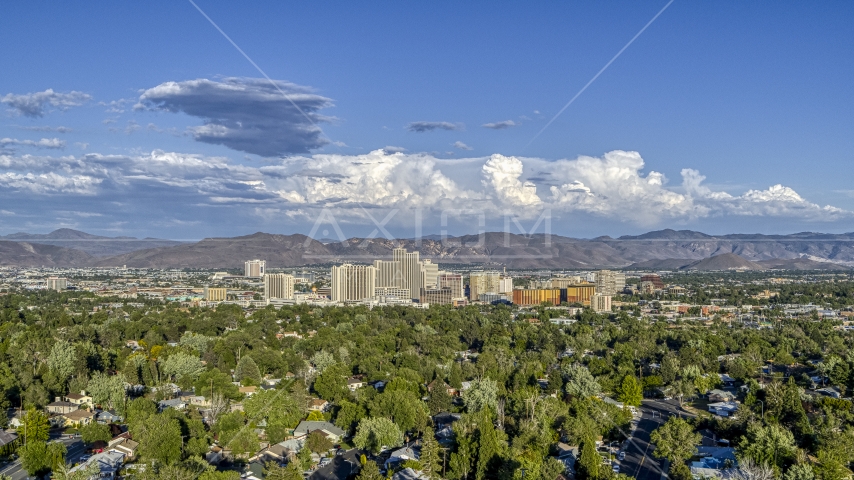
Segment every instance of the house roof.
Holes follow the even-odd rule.
[[[73,407],[77,408],[78,404],[73,403],[65,401],[57,401],[49,403],[45,406],[50,407]]]
[[[344,435],[345,431],[331,423],[326,421],[301,421],[295,429],[293,434],[296,436],[306,435],[311,432],[316,430],[320,430],[334,435],[340,437]]]
[[[411,468],[407,468],[394,474],[392,478],[394,480],[418,480],[429,479],[420,471],[416,471]]]
[[[4,431],[0,430],[0,446],[3,446],[13,442],[19,437],[16,433]]]
[[[79,409],[62,415],[69,420],[73,421],[77,421],[85,419],[94,417],[95,413],[87,410],[82,409]]]

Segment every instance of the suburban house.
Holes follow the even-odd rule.
[[[79,465],[71,469],[68,473],[73,473],[85,468],[90,464],[94,463],[99,466],[100,472],[99,479],[109,479],[118,477],[118,473],[124,461],[125,456],[121,453],[111,451],[107,452],[99,453],[93,456],[85,463]]]
[[[65,401],[63,401],[60,397],[56,397],[54,402],[49,403],[45,407],[46,411],[51,414],[64,414],[69,413],[80,408],[81,407],[77,404]]]
[[[734,393],[718,389],[713,389],[708,393],[708,397],[710,402],[729,402],[733,401],[737,398]]]
[[[730,416],[735,413],[738,409],[738,404],[734,402],[717,402],[708,404],[708,411],[714,414],[722,417],[726,417]]]
[[[309,410],[313,411],[317,411],[324,412],[328,410],[330,406],[329,402],[323,399],[311,398],[309,402]]]
[[[578,446],[573,446],[560,442],[557,446],[556,459],[564,464],[565,473],[571,476],[575,476],[575,465],[579,456],[580,451]]]
[[[123,420],[121,416],[114,412],[106,410],[96,412],[95,418],[97,422],[102,424],[121,423]]]
[[[195,406],[200,407],[210,407],[210,402],[205,396],[199,395],[186,395],[181,397],[181,400],[185,402],[186,404]]]
[[[174,408],[178,410],[184,410],[187,405],[185,401],[180,398],[176,398],[174,399],[166,400],[162,400],[158,403],[158,407],[161,412],[169,408]]]
[[[364,376],[360,375],[355,375],[357,376],[352,376],[347,379],[347,386],[350,391],[355,391],[360,388],[365,387],[366,383]]]
[[[395,465],[400,464],[408,460],[420,460],[420,453],[414,450],[410,447],[404,447],[393,451],[387,460],[385,461],[384,466],[387,470]]]
[[[414,470],[411,468],[406,468],[396,473],[392,476],[392,480],[425,480],[429,478],[423,472]]]
[[[239,388],[239,392],[247,397],[251,397],[253,395],[257,392],[258,388],[257,386],[240,386]]]
[[[108,450],[123,454],[127,460],[134,460],[136,456],[136,453],[139,443],[131,439],[123,437],[119,437],[112,440],[108,443]]]
[[[329,422],[323,421],[301,421],[294,430],[294,437],[303,437],[314,431],[320,431],[330,440],[334,443],[339,442],[346,432]]]
[[[93,422],[95,417],[95,412],[83,409],[78,409],[68,413],[59,415],[58,416],[65,421],[62,422],[63,426],[82,426],[87,425]]]
[[[85,391],[81,391],[80,394],[70,393],[65,396],[65,401],[76,404],[77,406],[87,405],[93,406],[93,400],[91,396],[87,395]]]

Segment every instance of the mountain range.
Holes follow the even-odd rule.
[[[265,259],[269,268],[291,267],[344,262],[369,263],[376,258],[390,258],[392,249],[399,245],[437,263],[450,264],[488,264],[520,269],[529,268],[591,269],[606,267],[659,270],[757,270],[761,269],[846,270],[854,268],[854,233],[841,234],[799,233],[788,235],[736,234],[716,236],[689,230],[661,230],[634,236],[579,239],[555,235],[538,234],[527,236],[495,232],[442,239],[436,236],[400,240],[351,238],[343,242],[326,239],[319,241],[300,234],[285,235],[261,233],[229,238],[207,238],[195,243],[183,243],[169,240],[125,237],[102,237],[63,228],[45,235],[17,234],[0,237],[0,265],[27,266],[86,266],[101,267],[118,266],[160,268],[242,268],[244,260],[256,258]]]

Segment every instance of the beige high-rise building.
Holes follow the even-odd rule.
[[[464,289],[464,284],[462,275],[460,274],[445,272],[441,272],[437,277],[437,289],[448,288],[451,290],[451,298],[456,299],[465,298]]]
[[[61,292],[67,290],[67,279],[60,277],[49,277],[46,281],[46,288],[49,290]]]
[[[270,273],[264,275],[264,296],[265,300],[276,299],[292,299],[294,295],[294,291],[295,279],[293,275],[285,274],[268,274]]]
[[[501,274],[497,271],[478,271],[470,273],[469,282],[469,298],[472,300],[477,300],[480,294],[489,293],[498,293],[500,289],[500,284]]]
[[[612,305],[612,297],[609,295],[605,295],[597,293],[591,297],[591,308],[596,312],[610,312]]]
[[[375,260],[373,265],[377,272],[376,287],[402,287],[403,282],[402,277],[402,272],[398,263],[394,261],[379,260]]]
[[[595,275],[596,292],[601,295],[614,296],[625,288],[625,274],[626,273],[608,270],[599,270]]]
[[[340,266],[333,266],[331,270],[331,299],[337,302],[354,301],[358,301],[374,297],[376,284],[377,270],[374,266],[362,265],[345,264]]]
[[[421,280],[422,288],[435,288],[437,285],[437,279],[439,272],[438,265],[433,263],[430,259],[426,259],[421,262],[421,272],[422,276]]]
[[[205,300],[213,302],[218,301],[225,301],[227,297],[227,288],[218,288],[204,287],[204,294]]]
[[[260,278],[264,276],[266,272],[266,262],[263,260],[254,259],[256,260],[245,261],[245,272],[244,276],[252,278]]]

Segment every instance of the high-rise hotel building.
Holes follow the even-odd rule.
[[[292,299],[294,295],[294,289],[295,279],[293,275],[285,274],[268,274],[270,273],[264,275],[264,296],[265,300],[276,299]]]
[[[362,265],[345,264],[340,266],[333,266],[331,270],[331,299],[336,302],[359,301],[374,297],[376,288],[377,270],[374,266]]]
[[[244,276],[252,278],[260,278],[264,276],[266,272],[266,262],[263,260],[254,259],[256,260],[245,261],[245,272]]]

